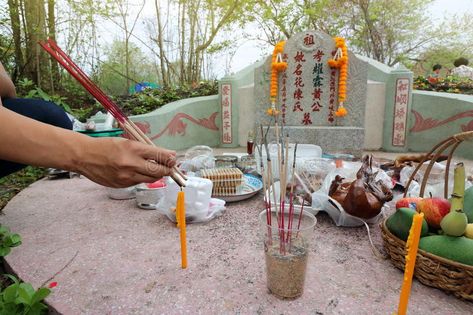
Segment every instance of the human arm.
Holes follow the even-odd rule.
[[[175,153],[167,150],[133,141],[120,138],[92,138],[79,133],[45,124],[17,114],[3,107],[0,102],[0,159],[31,165],[58,168],[77,172],[102,185],[112,187],[125,187],[144,182],[153,182],[162,177],[170,174],[171,169],[175,164]],[[158,164],[150,162],[150,160],[157,161]]]
[[[16,97],[16,90],[14,85],[12,81],[6,71],[1,62],[0,63],[0,97],[3,98],[12,98]]]

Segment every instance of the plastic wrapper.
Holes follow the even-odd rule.
[[[185,195],[185,205],[186,223],[207,222],[218,216],[222,215],[225,209],[225,201],[219,199],[211,198],[212,189],[213,187],[212,182],[208,179],[196,177],[188,177],[187,184],[184,189]],[[168,178],[166,182],[167,185],[163,197],[159,202],[157,206],[157,210],[168,217],[171,221],[176,222],[175,210],[178,191],[181,189],[174,181]]]
[[[435,162],[428,178],[424,193],[424,197],[437,197],[444,198],[444,185],[446,168],[445,164]],[[420,193],[420,188],[428,163],[429,162],[425,162],[417,173],[414,179],[410,184],[407,190],[406,196],[413,197],[418,197]],[[416,166],[405,166],[400,173],[400,183],[405,187]],[[453,179],[454,163],[451,163],[448,182],[448,197],[452,193],[454,180]],[[469,188],[472,185],[470,181],[466,180],[465,183],[465,189]]]
[[[186,153],[179,167],[179,168],[185,172],[195,172],[204,169],[215,168],[215,161],[212,148],[205,146],[194,146],[186,151]]]
[[[328,195],[330,186],[336,175],[339,175],[347,179],[347,181],[352,181],[356,179],[356,174],[362,164],[358,162],[344,162],[343,167],[331,170],[325,178],[320,189],[312,194],[312,209],[326,212],[332,219],[337,226],[344,226],[351,227],[364,225],[364,222],[371,223],[377,223],[384,214],[384,212],[387,206],[385,205],[377,216],[368,220],[359,218],[348,214],[339,203]],[[376,180],[382,180],[386,185],[386,186],[392,189],[394,185],[390,177],[381,169],[373,168],[373,172],[377,172]]]
[[[317,158],[321,158],[322,154],[322,150],[319,146],[311,144],[298,144],[297,149],[296,161],[296,165],[302,164],[305,160]],[[277,161],[278,159],[278,145],[275,143],[270,143],[268,147],[272,165],[272,170],[273,178],[279,179],[279,169]],[[294,152],[295,144],[289,144],[289,149],[288,160],[285,164],[288,168],[292,167]],[[261,174],[260,163],[260,158],[258,152],[255,153],[256,161],[256,166],[259,173]],[[262,157],[263,161],[263,165],[266,170],[267,166],[267,160],[266,151],[263,147]]]

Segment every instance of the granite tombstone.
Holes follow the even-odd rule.
[[[345,106],[348,111],[348,115],[344,117],[336,117],[335,113],[338,106],[338,82],[339,70],[330,68],[327,61],[332,58],[336,51],[334,39],[325,33],[317,31],[307,31],[295,35],[286,42],[282,56],[288,65],[287,69],[279,74],[278,83],[278,95],[277,108],[281,109],[280,118],[284,123],[284,133],[288,133],[292,140],[301,143],[315,144],[321,146],[324,152],[335,153],[348,153],[360,156],[363,149],[364,137],[364,122],[367,88],[367,64],[349,51],[348,77],[347,82]],[[255,101],[257,113],[257,123],[269,124],[270,118],[265,112],[270,106],[270,95],[271,57],[268,57],[265,63],[255,70]]]

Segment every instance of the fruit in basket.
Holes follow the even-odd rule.
[[[440,226],[444,234],[452,236],[461,236],[464,234],[468,224],[467,215],[460,209],[456,210],[453,210],[442,219]]]
[[[420,238],[419,248],[423,250],[432,254],[464,264],[473,266],[473,240],[465,237],[456,237],[444,235],[434,235]]]
[[[432,227],[436,229],[440,229],[440,223],[445,216],[450,213],[450,204],[448,200],[441,198],[433,197],[435,198],[425,198],[420,201],[417,205],[417,210],[424,213],[424,217],[428,224]]]
[[[465,190],[464,195],[464,211],[468,218],[468,222],[471,223],[473,223],[473,186]]]
[[[415,210],[416,209],[418,204],[424,198],[416,197],[405,197],[398,200],[395,205],[396,209],[403,208],[411,208]]]
[[[473,239],[473,223],[469,223],[471,224],[468,224],[464,234],[464,236],[468,238]]]
[[[389,231],[401,240],[406,241],[408,237],[414,216],[417,212],[410,208],[400,208],[392,215],[386,220],[386,225]],[[421,237],[428,234],[428,227],[427,223],[425,219],[423,219],[421,233]]]
[[[454,184],[452,196],[451,201],[451,207],[450,211],[442,220],[440,224],[444,234],[452,236],[462,236],[465,232],[468,223],[468,219],[466,215],[463,211],[464,204],[465,182],[465,171],[463,163],[459,163],[455,166],[454,175]]]

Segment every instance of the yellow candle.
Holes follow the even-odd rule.
[[[407,311],[408,300],[409,298],[416,259],[424,214],[422,213],[418,213],[414,215],[413,221],[408,238],[406,244],[407,254],[405,260],[405,270],[403,283],[400,295],[400,299],[398,307],[398,315],[405,315]]]
[[[181,266],[184,270],[187,266],[187,260],[186,237],[186,231],[185,208],[184,191],[179,191],[178,194],[176,206],[176,220],[178,221],[178,225],[180,228],[180,233],[181,255]]]

